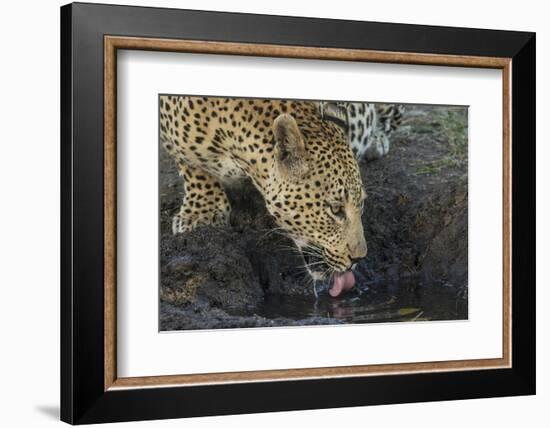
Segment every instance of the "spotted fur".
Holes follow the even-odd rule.
[[[183,202],[178,213],[173,217],[173,233],[181,233],[202,225],[224,225],[228,223],[231,207],[223,188],[226,183],[248,177],[263,196],[268,210],[280,228],[290,236],[305,256],[314,255],[316,261],[306,266],[315,279],[326,278],[334,273],[347,270],[360,258],[365,256],[367,251],[361,219],[361,213],[365,196],[356,159],[341,127],[320,117],[317,104],[312,102],[277,100],[174,96],[160,96],[160,135],[162,145],[174,159],[184,180]]]
[[[402,105],[390,104],[359,103],[345,102],[321,102],[320,109],[322,117],[333,120],[341,126],[348,135],[348,140],[357,159],[375,160],[384,156],[389,152],[390,144],[390,136],[400,124],[403,116],[404,109]]]

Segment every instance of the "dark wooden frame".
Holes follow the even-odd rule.
[[[72,4],[61,8],[61,165],[62,214],[61,259],[61,419],[71,423],[85,423],[331,407],[528,394],[535,393],[535,35],[530,33],[314,19],[85,4]],[[114,91],[116,67],[114,52],[121,48],[315,58],[503,68],[504,177],[504,329],[503,361],[442,367],[427,362],[415,367],[349,368],[346,374],[330,369],[307,369],[299,373],[263,372],[225,376],[199,375],[198,379],[139,378],[124,381],[117,379],[114,360],[116,315],[114,310],[116,251],[114,229],[116,173],[114,151],[116,116]],[[163,388],[143,388],[152,385]]]

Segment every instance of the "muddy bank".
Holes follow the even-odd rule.
[[[326,289],[318,288],[319,298],[314,297],[313,286],[291,241],[274,230],[275,225],[265,209],[261,196],[247,180],[228,191],[233,208],[230,226],[222,228],[205,227],[174,237],[170,230],[171,218],[181,203],[182,185],[171,160],[161,151],[160,185],[161,201],[161,239],[160,330],[251,327],[424,320],[467,319],[467,154],[462,140],[466,124],[464,112],[410,106],[408,124],[395,133],[389,154],[382,159],[360,165],[368,197],[363,222],[370,253],[356,268],[357,285],[355,289],[336,299],[329,297]]]

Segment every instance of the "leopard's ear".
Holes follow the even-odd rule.
[[[273,124],[273,131],[276,143],[276,147],[275,153],[277,164],[281,173],[285,175],[290,181],[299,181],[308,173],[308,155],[305,146],[305,142],[294,117],[289,114],[281,114],[275,120]]]

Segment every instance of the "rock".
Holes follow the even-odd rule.
[[[264,293],[259,283],[257,275],[246,256],[239,233],[227,228],[202,227],[188,233],[169,237],[161,241],[161,274],[162,280],[161,299],[166,302],[176,304],[188,304],[196,302],[205,302],[211,306],[216,307],[242,308],[247,306],[256,304],[263,299]]]

